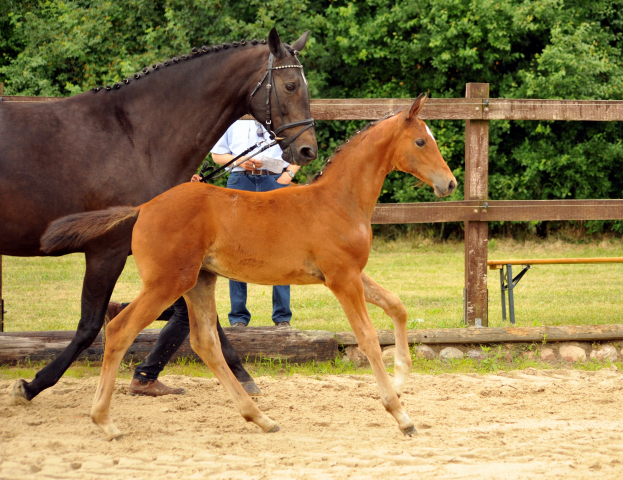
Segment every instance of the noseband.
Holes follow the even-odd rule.
[[[284,150],[289,147],[292,142],[305,131],[315,126],[314,118],[311,118],[286,124],[282,114],[276,90],[273,87],[274,82],[273,75],[273,71],[288,68],[303,68],[301,64],[295,65],[285,65],[277,67],[273,67],[274,57],[271,52],[269,55],[267,71],[251,93],[247,106],[247,111],[250,115],[250,107],[253,97],[265,80],[267,80],[266,87],[266,126],[271,140],[275,139],[281,132],[287,129],[299,126],[307,125],[299,131],[296,135],[286,140],[282,149]],[[275,130],[272,130],[271,109],[270,101],[271,97],[271,90],[274,94],[275,102],[280,116],[282,125]]]

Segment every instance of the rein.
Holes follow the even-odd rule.
[[[257,84],[251,94],[247,106],[247,112],[251,114],[250,109],[251,103],[255,94],[264,82],[267,79],[266,90],[266,121],[267,131],[272,142],[266,145],[253,154],[255,155],[275,145],[280,140],[285,138],[277,136],[282,132],[287,129],[300,126],[306,126],[290,138],[286,138],[284,143],[283,150],[287,149],[303,132],[315,126],[314,118],[310,118],[286,124],[282,114],[276,90],[273,87],[273,71],[288,68],[303,68],[301,64],[295,65],[285,65],[273,68],[274,56],[271,52],[269,55],[267,71],[262,78]],[[260,147],[261,142],[249,148],[224,165],[216,169],[211,166],[204,166],[199,174],[201,177],[201,182],[206,182],[218,178],[224,174],[222,171],[248,153]],[[275,102],[283,125],[272,131],[271,107],[271,90],[274,94]],[[239,165],[235,164],[232,168]]]
[[[262,142],[259,142],[248,148],[240,154],[225,164],[218,168],[210,166],[206,163],[199,174],[201,178],[200,182],[206,183],[210,180],[213,180],[218,178],[225,174],[224,170],[242,157],[258,148]],[[277,139],[274,140],[258,150],[259,151],[253,153],[254,156],[277,144]],[[236,164],[231,167],[233,169],[240,164]]]

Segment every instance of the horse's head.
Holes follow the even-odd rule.
[[[433,188],[436,195],[441,197],[450,195],[457,186],[457,181],[441,154],[436,141],[427,125],[418,116],[428,96],[421,94],[415,101],[411,108],[398,115],[397,121],[402,123],[396,139],[396,152],[393,167],[398,170],[412,174]]]
[[[297,58],[298,53],[305,47],[309,31],[305,32],[299,39],[290,46],[282,43],[275,27],[270,32],[268,42],[270,54],[266,73],[252,94],[248,109],[258,121],[262,122],[269,132],[274,132],[279,139],[279,144],[284,151],[283,159],[296,165],[306,165],[317,157],[317,144],[313,120],[310,113],[308,84],[301,65]]]

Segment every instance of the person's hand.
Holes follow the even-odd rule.
[[[198,174],[196,174],[192,176],[190,182],[201,182],[201,176]]]
[[[242,167],[248,171],[252,171],[258,169],[262,169],[263,165],[262,161],[256,158],[250,158],[238,166]]]
[[[285,173],[282,173],[276,181],[280,184],[287,185],[291,184],[292,180],[292,179],[289,174]]]

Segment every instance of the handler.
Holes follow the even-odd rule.
[[[250,158],[232,170],[228,179],[227,188],[247,191],[264,192],[275,190],[289,185],[300,167],[289,164],[281,159],[283,151],[277,144],[262,153],[259,158]],[[270,142],[268,134],[264,128],[259,122],[250,120],[239,120],[232,125],[211,150],[215,164],[223,165],[248,148],[260,141]],[[246,306],[247,296],[247,283],[229,280],[231,309],[229,316],[230,324],[235,327],[245,327],[250,323],[251,315]],[[290,286],[273,286],[273,308],[272,319],[276,326],[289,326],[292,315],[290,307]]]
[[[136,367],[128,392],[133,395],[160,396],[170,394],[185,394],[185,389],[168,387],[157,379],[159,375],[173,355],[188,336],[190,331],[187,304],[182,296],[159,318],[168,320],[167,324],[162,330],[154,347],[144,361]],[[282,149],[276,145],[262,152],[259,158],[251,157],[232,169],[227,184],[227,188],[249,191],[265,192],[288,186],[300,167],[289,164],[281,159]],[[215,163],[223,166],[241,152],[261,141],[270,141],[268,134],[259,122],[251,120],[239,120],[232,125],[211,150]],[[248,284],[230,280],[230,292],[231,310],[229,314],[230,324],[235,327],[245,327],[250,323],[251,315],[246,306]],[[289,328],[292,315],[290,307],[290,286],[273,286],[273,320],[276,326]],[[224,336],[219,335],[225,357],[231,369],[233,361],[249,380],[240,383],[250,395],[260,395],[261,391],[242,366],[236,352]],[[114,318],[127,304],[110,302],[108,310],[110,319]],[[195,174],[190,182],[199,182],[202,178]]]

